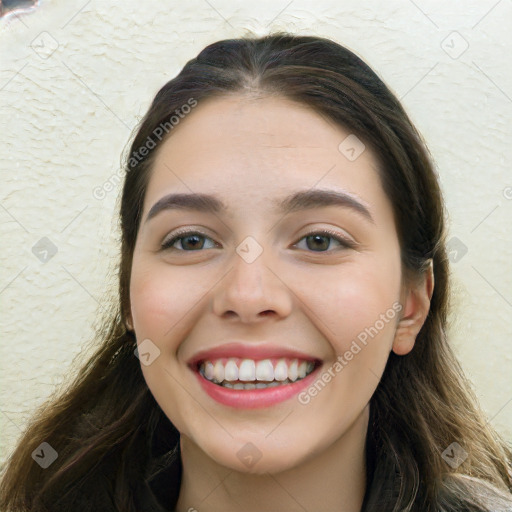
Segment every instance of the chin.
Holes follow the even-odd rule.
[[[266,441],[260,437],[252,442],[248,440],[231,442],[227,445],[223,443],[203,449],[204,453],[216,463],[240,473],[258,475],[279,473],[296,467],[314,455],[313,447],[308,454],[305,446],[307,439],[302,442],[289,443],[285,446],[280,447]],[[302,451],[297,450],[298,446],[302,446]]]

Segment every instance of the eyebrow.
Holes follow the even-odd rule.
[[[349,208],[358,213],[367,220],[374,224],[375,222],[368,208],[352,195],[345,192],[320,189],[298,190],[283,199],[277,199],[272,202],[274,213],[284,215],[299,211],[334,206]],[[227,207],[218,196],[198,193],[172,193],[161,198],[152,206],[145,220],[146,223],[162,211],[178,209],[194,210],[200,212],[216,214],[229,211]]]

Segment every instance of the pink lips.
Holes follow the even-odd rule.
[[[203,390],[216,401],[226,406],[249,409],[268,407],[292,398],[310,385],[315,380],[319,365],[307,376],[295,382],[267,388],[248,390],[238,390],[224,387],[208,380],[199,373],[199,367],[202,362],[207,360],[211,361],[223,358],[234,358],[259,360],[276,358],[297,359],[319,363],[317,358],[299,351],[280,348],[273,345],[251,345],[236,343],[228,343],[215,348],[198,352],[187,363],[195,374]]]
[[[310,361],[317,361],[317,358],[299,351],[276,347],[275,345],[249,345],[237,343],[228,343],[215,348],[201,351],[197,353],[188,361],[188,365],[193,368],[197,366],[200,361],[217,359],[226,357],[254,359],[255,360],[278,358],[294,359],[295,358]]]

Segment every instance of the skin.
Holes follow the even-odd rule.
[[[349,161],[337,148],[350,133],[307,107],[283,98],[237,94],[202,101],[176,128],[159,149],[144,200],[142,221],[134,252],[130,289],[131,313],[128,324],[135,332],[139,343],[148,338],[160,349],[160,356],[147,366],[141,365],[146,383],[164,412],[181,433],[181,453],[184,471],[177,510],[181,512],[193,507],[200,511],[329,510],[360,511],[365,489],[364,444],[368,425],[369,401],[378,384],[391,350],[400,356],[409,353],[428,312],[434,283],[432,271],[413,284],[403,281],[399,245],[391,205],[378,180],[376,156],[367,148],[355,161]],[[264,409],[237,409],[216,403],[202,389],[186,361],[199,351],[234,339],[256,344],[264,340],[282,347],[300,350],[323,361],[320,375],[333,365],[363,330],[374,323],[398,301],[403,307],[308,404],[301,404],[296,397]],[[368,207],[374,223],[347,207],[332,206],[296,212],[285,216],[271,213],[271,202],[299,189],[313,188],[347,191]],[[216,194],[229,206],[229,213],[216,215],[188,210],[163,211],[145,223],[148,211],[160,198],[172,192]],[[160,250],[163,241],[183,226],[206,234],[196,251],[183,240],[175,242],[175,250]],[[357,243],[356,248],[343,247],[333,238],[326,238],[324,247],[307,243],[305,236],[326,229]],[[263,253],[249,265],[234,249],[249,235],[261,245]],[[256,446],[262,458],[248,468],[236,453],[249,442]]]

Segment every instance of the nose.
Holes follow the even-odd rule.
[[[267,317],[284,318],[290,314],[292,307],[292,292],[286,282],[272,269],[266,264],[265,251],[253,261],[244,258],[235,252],[230,263],[231,269],[224,275],[215,292],[213,302],[213,312],[221,318],[235,318],[244,323],[249,323],[262,321]]]

